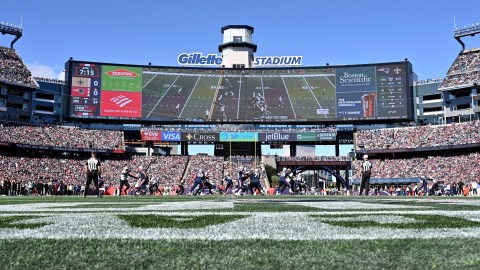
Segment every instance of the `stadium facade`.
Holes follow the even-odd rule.
[[[271,149],[284,148],[287,156],[304,158],[299,160],[273,160],[272,164],[279,166],[293,166],[298,169],[320,170],[315,172],[315,177],[326,179],[334,177],[348,187],[352,176],[352,158],[366,153],[383,159],[411,157],[410,152],[426,155],[446,150],[451,154],[465,146],[443,146],[435,149],[428,145],[431,135],[439,132],[436,128],[420,134],[418,144],[397,146],[395,141],[408,128],[385,132],[380,128],[442,124],[477,119],[480,112],[478,108],[478,86],[480,70],[476,64],[480,51],[475,49],[461,51],[450,68],[445,79],[418,81],[410,63],[406,61],[339,66],[301,67],[302,56],[256,56],[257,45],[252,42],[254,28],[247,25],[229,25],[222,28],[223,42],[217,47],[221,55],[190,52],[180,52],[178,58],[179,66],[174,67],[94,62],[70,59],[66,64],[65,81],[33,77],[14,50],[1,47],[9,61],[19,62],[19,70],[4,70],[0,82],[0,119],[6,123],[56,124],[88,130],[95,129],[106,135],[108,130],[121,131],[120,140],[104,149],[93,139],[76,142],[76,146],[63,146],[60,141],[55,145],[40,146],[22,142],[1,141],[3,147],[12,150],[67,152],[83,153],[94,150],[109,155],[121,154],[172,155],[188,156],[190,144],[213,144],[215,156],[223,157],[242,156],[258,157],[262,155],[262,145],[270,145]],[[309,159],[315,152],[315,145],[334,145],[337,159]],[[349,157],[338,157],[340,144],[354,145],[355,152]],[[376,140],[376,133],[387,133],[385,141],[380,144]],[[358,134],[371,138],[367,130],[373,130],[373,139],[357,139]],[[246,158],[246,163],[252,162],[252,158]],[[480,146],[475,143],[471,151]]]

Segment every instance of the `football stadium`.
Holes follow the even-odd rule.
[[[177,66],[110,62],[94,59],[65,59],[64,70],[59,78],[35,77],[14,46],[22,41],[23,27],[1,22],[0,56],[0,269],[393,269],[478,269],[480,261],[477,251],[480,240],[480,200],[478,196],[480,168],[480,48],[467,48],[466,43],[480,33],[479,24],[456,28],[452,35],[462,48],[442,78],[419,79],[410,60],[339,65],[304,66],[302,56],[258,56],[253,25],[226,25],[220,29],[223,39],[216,55],[179,51]],[[318,155],[319,147],[332,147],[334,154]]]

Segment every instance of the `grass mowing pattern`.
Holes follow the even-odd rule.
[[[415,219],[417,222],[409,223],[396,223],[392,224],[384,223],[379,223],[374,221],[354,220],[328,220],[330,219],[351,217],[371,216],[375,214],[370,214],[366,215],[345,215],[334,217],[336,216],[319,216],[313,215],[311,216],[321,218],[321,222],[331,225],[352,228],[361,228],[376,227],[380,228],[403,229],[438,229],[457,228],[480,227],[480,222],[472,221],[456,217],[452,217],[436,215],[418,215],[402,214],[401,216]]]
[[[409,201],[401,202],[395,202],[382,201],[380,200],[376,203],[380,204],[397,205],[423,206],[426,207],[431,207],[432,210],[436,210],[457,211],[479,211],[480,209],[480,205],[475,205],[465,204],[465,205],[447,202],[442,203],[440,199],[438,203],[436,202],[423,202],[419,201],[413,202]]]
[[[175,269],[346,269],[478,269],[480,258],[478,254],[479,238],[456,238],[442,239],[339,240],[313,241],[236,240],[232,241],[184,240],[161,241],[155,240],[96,240],[36,239],[10,240],[0,239],[0,269]],[[319,222],[327,222],[339,217],[356,217],[377,215],[375,211],[413,211],[419,214],[399,214],[404,217],[413,218],[417,220],[412,226],[426,228],[431,224],[432,228],[459,228],[471,227],[468,220],[434,215],[424,215],[420,212],[429,210],[472,211],[479,210],[478,205],[453,205],[438,197],[438,202],[424,201],[389,201],[385,198],[319,197],[280,196],[280,198],[265,197],[268,201],[249,201],[249,198],[235,198],[234,209],[204,210],[200,211],[233,212],[240,218],[248,216],[246,212],[263,212],[280,213],[284,211],[319,212],[361,212],[361,214],[327,216],[317,215]],[[108,197],[100,199],[93,198],[53,197],[32,197],[0,198],[0,205],[12,205],[24,203],[84,202],[101,203],[129,202],[140,204],[156,204],[160,202],[211,201],[227,201],[232,199],[218,196],[176,197]],[[283,204],[292,200],[364,202],[398,205],[431,206],[430,209],[322,209],[305,206]],[[19,228],[33,224],[11,224],[15,222],[39,217],[26,215],[22,216],[0,217],[0,228]],[[377,227],[394,229],[410,224],[381,224],[375,222],[364,226],[373,230]],[[479,202],[478,198],[467,198],[459,197],[450,199],[465,199]],[[153,221],[148,227],[141,228],[161,228]],[[397,215],[397,213],[384,213],[380,215]],[[474,222],[474,227],[480,228],[479,222]],[[443,227],[442,222],[449,223],[448,227]],[[352,221],[357,228],[359,221]],[[134,207],[129,211],[138,211]],[[184,219],[181,223],[189,223]]]
[[[0,263],[3,269],[53,269],[64,268],[87,269],[249,269],[387,269],[478,269],[480,258],[478,254],[479,239],[462,239],[420,240],[410,239],[406,240],[346,241],[277,241],[259,240],[237,241],[146,241],[124,240],[105,241],[91,240],[74,241],[56,240],[37,240],[28,239],[15,241],[5,240],[0,241],[1,256]]]
[[[86,204],[69,206],[59,207],[55,207],[55,209],[62,208],[62,209],[81,208],[93,208],[106,209],[125,208],[138,208],[148,204],[117,204],[113,203],[111,204]]]
[[[49,223],[18,223],[16,222],[28,220],[36,218],[39,218],[39,216],[11,216],[5,217],[7,216],[1,216],[0,219],[0,229],[12,229],[10,228],[19,229],[34,229],[49,225]]]
[[[234,202],[234,209],[215,209],[193,210],[186,210],[184,211],[207,212],[316,212],[321,211],[321,209],[313,207],[298,205],[292,205],[286,204],[282,202],[258,202],[254,203],[242,202]]]
[[[120,218],[126,221],[129,225],[133,227],[144,228],[202,228],[211,225],[216,225],[231,222],[248,216],[244,215],[231,215],[227,216],[217,215],[191,216],[192,217],[184,216],[168,216],[146,215],[119,215]]]

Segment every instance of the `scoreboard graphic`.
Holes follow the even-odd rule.
[[[91,63],[79,63],[72,66],[73,75],[71,79],[71,103],[70,116],[81,118],[140,118],[142,106],[142,68],[104,65],[99,65]]]
[[[73,114],[78,117],[94,118],[99,115],[100,107],[101,80],[99,66],[93,64],[81,63],[73,67],[73,76],[71,79],[71,109],[73,109]]]
[[[67,97],[69,106],[67,110],[69,118],[139,120],[144,121],[199,123],[254,123],[258,122],[271,123],[286,122],[305,123],[337,121],[358,121],[383,120],[401,121],[413,119],[412,88],[410,84],[412,73],[411,65],[408,61],[365,65],[314,67],[238,69],[135,66],[74,61],[67,61],[68,78]]]

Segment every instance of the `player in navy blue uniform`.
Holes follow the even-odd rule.
[[[284,168],[283,169],[281,173],[280,172],[279,183],[276,195],[278,195],[282,194],[285,188],[288,187],[291,191],[291,186],[289,182],[290,178],[289,174],[291,174],[290,169]]]
[[[213,187],[211,183],[209,182],[209,178],[208,174],[206,175],[205,176],[202,181],[202,188],[198,190],[200,191],[198,192],[203,192],[203,191],[206,186],[209,190],[209,194],[212,195],[213,195],[212,189]]]
[[[233,188],[233,181],[230,175],[228,174],[227,173],[224,179],[225,186],[224,191],[224,196],[226,196],[228,191]]]
[[[184,184],[185,186],[185,182],[184,180],[180,178],[180,180],[176,190],[176,193],[179,195],[183,195],[185,191]]]
[[[298,173],[294,178],[294,192],[295,194],[299,194],[302,190],[302,188],[305,192],[306,195],[307,189],[306,184],[304,180],[303,175],[302,173]]]
[[[263,196],[264,192],[262,185],[261,187],[260,180],[260,174],[258,169],[255,169],[253,173],[250,176],[250,183],[249,188],[252,194],[252,195],[256,195],[255,189],[256,190],[258,190]]]
[[[143,166],[140,166],[139,169],[138,181],[136,185],[136,195],[140,195],[138,194],[145,195],[147,192],[147,188],[149,181],[149,179],[146,173],[143,168]]]
[[[198,190],[202,189],[203,185],[203,179],[205,178],[205,174],[204,174],[202,169],[199,169],[199,170],[195,178],[194,184],[193,184],[191,189],[188,195],[189,197],[192,193],[195,197],[195,194],[196,196],[198,191],[197,190],[194,194],[193,192],[198,186]]]
[[[243,195],[245,192],[245,182],[249,175],[248,174],[244,172],[244,168],[242,165],[239,170],[238,176],[238,180],[237,187],[235,191],[235,194],[238,195]]]

